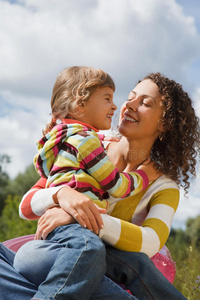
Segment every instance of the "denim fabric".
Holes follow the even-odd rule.
[[[0,300],[30,300],[34,295],[37,291],[37,286],[30,282],[25,278],[17,272],[17,271],[13,266],[13,262],[15,257],[15,253],[0,243]],[[94,300],[112,300],[137,300],[135,297],[130,295],[119,286],[113,282],[108,278],[104,276],[100,284],[99,288],[96,289],[93,296],[89,299]],[[50,243],[48,244],[49,248],[48,248],[46,243],[45,248],[43,240],[38,243],[42,245],[40,250],[39,245],[37,245],[36,249],[41,252],[37,253],[39,258],[42,258],[37,260],[43,264],[40,265],[38,264],[34,272],[38,271],[37,275],[40,276],[42,270],[44,266],[42,259],[46,256],[52,259],[54,255],[49,255],[49,251],[55,253],[55,258],[57,254],[55,248]],[[30,267],[29,271],[31,274],[35,266],[31,266],[30,260],[28,266]],[[76,292],[73,298],[73,296],[69,298],[66,295],[65,299],[75,299],[76,295]],[[31,249],[32,245],[25,250],[29,250],[33,253]],[[27,261],[24,259],[24,263]],[[81,296],[81,300],[83,299]]]
[[[117,250],[110,246],[106,246],[106,254],[107,270],[106,275],[112,279],[119,282],[124,284],[138,299],[143,300],[167,300],[171,299],[176,300],[186,300],[186,298],[172,285],[154,265],[147,255],[143,253],[133,252],[126,252]]]
[[[16,271],[13,266],[13,261],[16,253],[7,248],[2,244],[0,242],[0,299],[3,300],[30,300],[36,292],[37,290],[37,286],[30,282]]]
[[[15,256],[14,263],[15,268],[29,280],[40,286],[32,299],[72,299],[85,300],[90,299],[109,300],[113,299],[118,300],[138,300],[104,275],[106,270],[106,253],[104,244],[95,234],[90,231],[83,228],[78,224],[74,224],[60,227],[56,229],[48,236],[48,240],[44,241],[35,241],[29,242],[22,246]]]
[[[91,300],[139,300],[134,296],[130,294],[125,290],[121,288],[121,287],[106,276],[105,275],[101,281],[100,285],[90,299]]]
[[[63,246],[61,244],[57,243],[47,240],[42,241],[40,240],[36,240],[28,242],[21,247],[16,254],[14,260],[13,265],[15,269],[29,281],[33,283],[38,286],[45,280],[49,272],[55,261],[60,250]]]
[[[56,254],[54,262],[47,274],[48,274],[45,280],[40,285],[37,292],[34,297],[37,299],[75,299],[80,300],[89,299],[99,285],[102,278],[106,270],[105,255],[106,257],[105,247],[101,240],[93,233],[77,224],[73,224],[57,227],[46,239],[59,247],[59,250],[55,248]],[[49,252],[53,252],[52,247]],[[51,265],[47,263],[47,268]],[[38,256],[34,257],[37,261]]]
[[[173,286],[157,269],[146,255],[142,253],[132,253],[119,251],[111,247],[106,247],[107,257],[107,270],[106,274],[111,278],[126,285],[138,299],[130,295],[119,286],[105,276],[101,279],[100,285],[95,289],[93,295],[80,297],[81,300],[88,299],[95,300],[124,300],[128,299],[137,300],[137,299],[144,300],[166,300],[170,299],[177,300],[182,300],[187,299],[176,290]],[[29,300],[37,293],[37,286],[18,273],[13,267],[13,262],[16,254],[0,243],[0,299],[5,300]],[[60,250],[60,242],[42,241],[35,242],[31,242],[30,246],[25,248],[24,256],[22,251],[18,259],[22,255],[21,259],[22,265],[27,265],[28,270],[27,274],[34,274],[41,278],[36,280],[42,280],[46,276],[57,257]],[[75,293],[68,297],[67,294],[60,297],[56,295],[49,298],[37,298],[40,299],[77,299],[76,286],[74,286]],[[95,283],[93,277],[88,284],[87,280],[88,274],[84,273],[85,284],[91,285]],[[54,279],[52,275],[52,284],[56,286],[57,278],[60,274],[60,270]],[[27,260],[26,252],[30,253],[31,261]],[[63,264],[67,265],[67,260],[63,258]],[[36,244],[36,251],[33,251]],[[43,271],[46,266],[46,273]],[[48,283],[45,288],[49,288]],[[83,295],[88,293],[84,291]]]

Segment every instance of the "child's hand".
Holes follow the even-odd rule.
[[[149,158],[143,162],[143,164],[138,167],[138,170],[143,170],[146,174],[148,176],[149,182],[153,181],[157,179],[162,175],[164,174],[161,172],[157,169],[156,170],[156,166],[155,162],[151,161]]]
[[[83,194],[82,194],[75,190],[70,188],[69,186],[63,186],[57,193],[57,199],[60,206],[62,208],[69,214],[82,226],[91,230],[97,234],[98,234],[99,230],[99,229],[103,228],[103,222],[100,213],[106,213],[105,209],[100,208],[94,204],[90,198]]]
[[[105,136],[104,139],[104,141],[117,142],[121,141],[120,140],[119,138],[110,136]]]
[[[63,225],[67,225],[69,224],[76,223],[76,222],[72,216],[70,215],[60,207],[54,207],[49,209],[40,217],[40,218],[38,222],[37,228],[35,236],[35,240],[39,240],[41,239],[45,240],[48,234],[50,233],[56,228]]]

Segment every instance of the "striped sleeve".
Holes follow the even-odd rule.
[[[148,178],[145,172],[139,170],[135,172],[120,173],[119,171],[109,159],[104,148],[101,144],[98,138],[93,135],[89,135],[91,136],[86,137],[79,143],[78,148],[79,157],[78,158],[81,164],[85,165],[85,167],[90,175],[97,180],[104,190],[105,190],[112,196],[116,198],[123,198],[134,195],[138,193],[147,187],[149,182]]]
[[[168,189],[164,189],[156,193],[152,198],[149,203],[150,208],[148,213],[146,217],[141,226],[122,220],[106,215],[101,215],[104,223],[104,229],[101,230],[99,235],[102,239],[110,244],[119,250],[137,252],[141,252],[146,253],[150,258],[154,255],[163,247],[167,240],[170,231],[173,218],[176,210],[178,206],[179,198],[179,190],[170,188]]]
[[[54,206],[56,206],[55,202],[53,200],[53,195],[57,193],[57,192],[61,187],[62,186],[49,189],[45,189],[46,179],[42,178],[23,196],[23,197],[19,206],[19,214],[21,218],[25,219],[34,220],[39,219],[40,216],[48,209]]]

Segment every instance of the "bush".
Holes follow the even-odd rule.
[[[21,196],[15,195],[17,196],[8,196],[5,202],[5,205],[3,210],[2,215],[0,218],[0,224],[1,228],[0,235],[0,241],[4,241],[13,238],[21,236],[35,233],[37,224],[37,221],[30,221],[21,219],[18,212],[19,208],[19,204],[21,200]]]
[[[168,240],[167,245],[170,251],[174,261],[176,262],[176,275],[175,280],[173,284],[188,300],[195,300],[200,299],[200,269],[199,265],[200,259],[200,250],[197,246],[195,242],[193,242],[187,234],[187,229],[186,231],[180,230],[172,230],[172,231]]]

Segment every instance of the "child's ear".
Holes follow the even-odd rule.
[[[78,105],[81,107],[85,107],[85,101],[82,100],[78,102]]]
[[[84,113],[85,111],[85,102],[84,101],[80,101],[80,102],[76,104],[75,110],[75,114]]]

